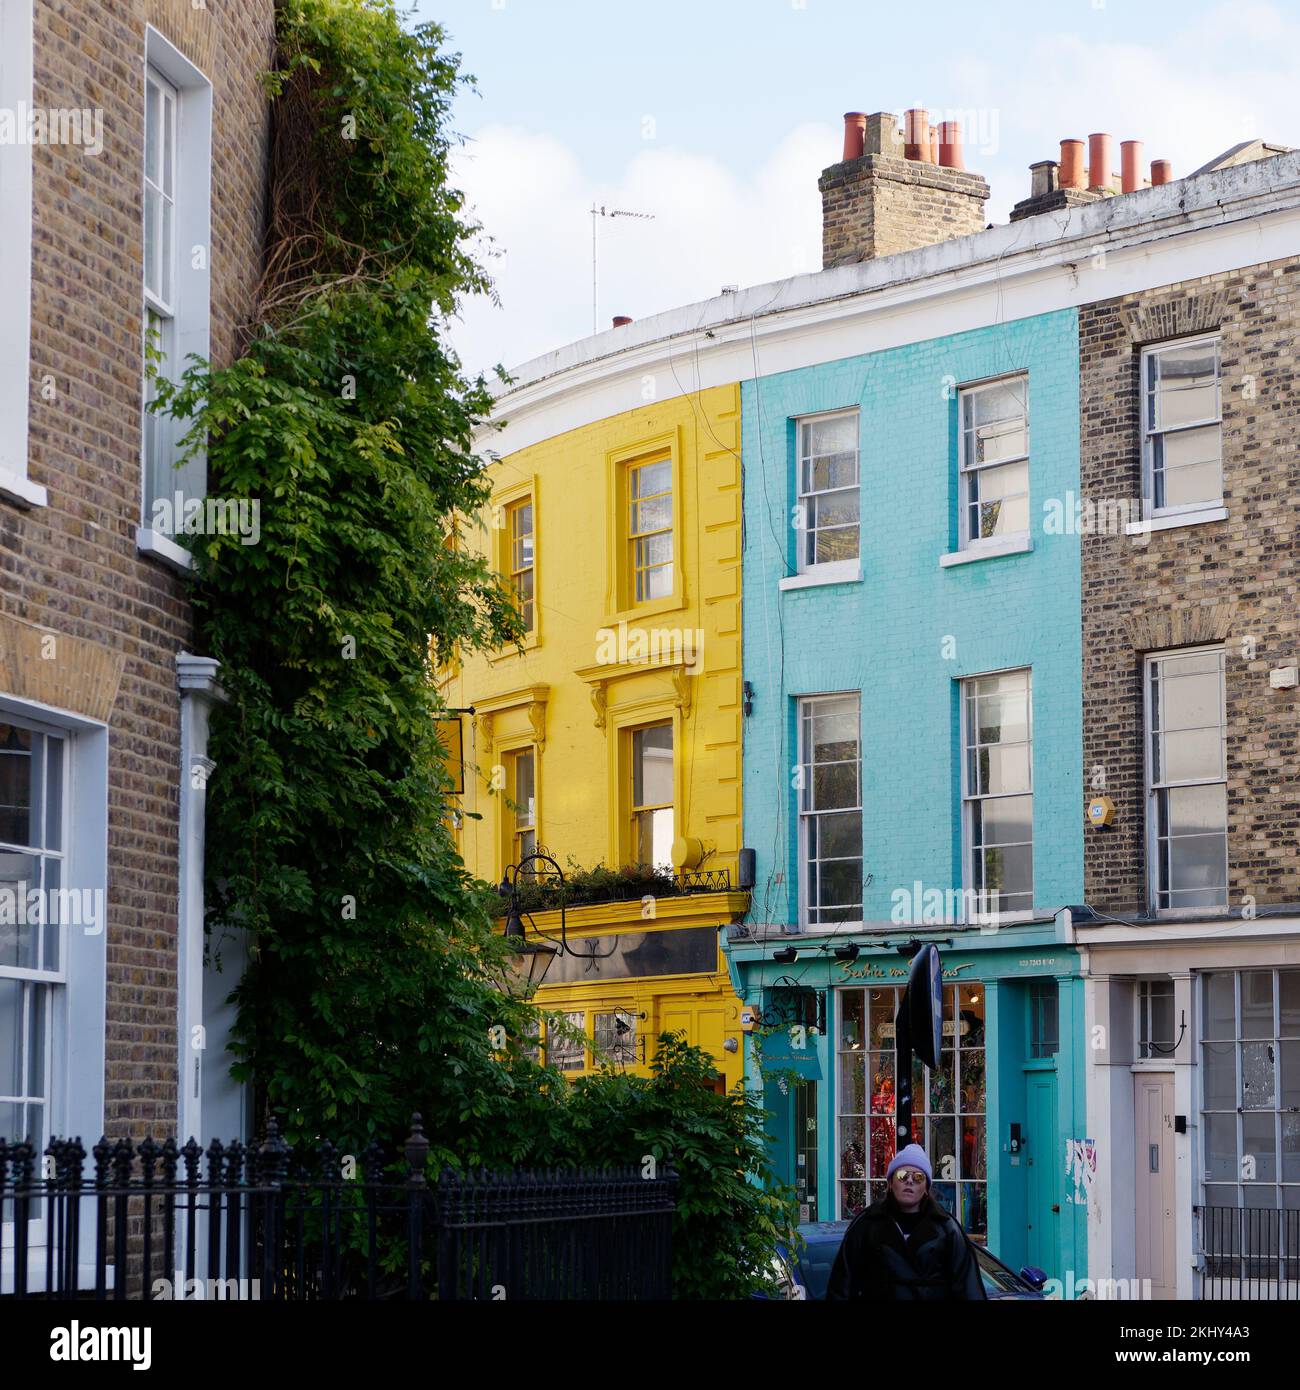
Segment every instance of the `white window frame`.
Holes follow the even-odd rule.
[[[144,291],[146,305],[162,317],[174,320],[178,269],[176,249],[176,195],[179,179],[178,111],[180,98],[177,88],[153,64],[146,64],[146,112],[148,108],[148,89],[155,88],[161,103],[159,133],[160,142],[158,179],[150,178],[147,158],[144,176],[146,190],[157,194],[158,219],[154,229],[154,244],[157,250],[159,284],[156,289],[149,285],[146,260]],[[164,235],[162,214],[169,207],[171,211],[170,235]],[[165,157],[170,147],[172,167],[169,172],[166,168]],[[145,146],[148,150],[148,124],[146,119]],[[149,219],[148,200],[145,209],[146,224]],[[171,291],[170,296],[162,293],[163,287]],[[164,182],[170,175],[170,187]]]
[[[959,513],[958,546],[960,551],[1000,551],[1027,541],[1030,537],[1032,489],[1030,471],[1031,444],[1030,427],[1029,376],[1028,371],[1018,371],[995,378],[959,386],[957,402],[958,452],[958,499]],[[1024,416],[1025,452],[1021,455],[985,464],[974,464],[969,457],[968,434],[965,425],[965,400],[1016,381],[1024,382]],[[1023,530],[987,538],[970,534],[971,483],[983,470],[1011,465],[1023,461],[1026,469],[1026,508],[1027,526]]]
[[[106,924],[101,921],[98,932],[79,931],[74,940],[66,924],[62,933],[59,976],[39,975],[61,986],[52,993],[48,1026],[52,1051],[47,1054],[47,1135],[103,1134],[106,1015]],[[64,739],[63,774],[63,869],[61,886],[70,889],[99,888],[107,905],[108,773],[108,731],[105,724],[0,693],[0,722],[11,722]],[[39,1292],[44,1288],[44,1224],[30,1223],[29,1289]],[[13,1292],[12,1219],[0,1234],[0,1293]],[[78,1277],[83,1284],[93,1276],[94,1232],[82,1224]],[[8,974],[33,974],[10,969]]]
[[[4,274],[0,276],[0,456],[0,497],[23,508],[47,506],[48,490],[28,477],[29,391],[31,364],[32,241],[33,221],[33,149],[25,140],[0,146],[0,242],[4,247]],[[17,116],[31,106],[34,93],[34,0],[4,0],[0,7],[0,106]]]
[[[796,793],[796,813],[798,820],[798,841],[799,921],[803,931],[818,931],[829,927],[837,930],[862,924],[865,911],[860,897],[858,917],[848,920],[813,920],[813,906],[810,893],[810,821],[825,814],[858,813],[864,830],[862,795],[862,703],[860,691],[845,690],[798,697],[796,704],[796,735],[801,784]],[[815,704],[851,698],[857,701],[857,797],[855,806],[807,810],[804,803],[813,791],[812,764],[809,760],[809,749],[805,741],[805,711]],[[860,894],[865,897],[865,841],[859,844]]]
[[[856,577],[861,563],[862,540],[860,410],[855,407],[795,417],[795,487],[799,524],[796,528],[796,573],[829,577]],[[854,452],[854,478],[852,484],[839,488],[823,490],[804,490],[805,465],[812,457],[805,447],[805,431],[818,424],[851,417],[856,423]],[[857,543],[855,556],[842,560],[818,562],[807,559],[807,544],[813,532],[808,526],[809,508],[808,499],[855,491],[858,495]],[[846,526],[823,529],[850,529]]]
[[[147,27],[140,90],[142,120],[149,81],[167,85],[175,93],[173,260],[170,303],[157,299],[143,283],[142,257],[141,504],[141,521],[136,533],[137,548],[182,572],[192,567],[191,554],[155,522],[149,470],[146,366],[143,356],[149,310],[171,321],[171,334],[166,375],[173,377],[184,371],[191,355],[210,358],[210,287],[212,167],[212,85],[209,78],[152,26]],[[175,473],[175,486],[158,498],[172,498],[178,490],[187,498],[206,494],[206,459],[201,452]],[[185,426],[166,417],[158,417],[157,432],[162,451],[175,459]],[[142,248],[146,210],[144,167],[140,168]]]
[[[43,1034],[39,1042],[43,1057],[44,1094],[41,1098],[44,1110],[44,1138],[35,1156],[39,1173],[44,1147],[58,1132],[56,1125],[63,1097],[67,1064],[66,1056],[56,1060],[57,1017],[66,1010],[67,956],[69,944],[68,923],[59,925],[56,968],[26,967],[0,964],[0,978],[47,990]],[[39,860],[55,860],[60,864],[59,887],[65,887],[69,829],[70,740],[67,731],[31,718],[0,712],[0,724],[12,725],[62,743],[59,796],[61,813],[58,850],[0,841],[0,853],[28,854]],[[14,1243],[13,1206],[8,1206],[0,1231],[0,1249],[10,1250]],[[43,1246],[46,1238],[46,1220],[40,1212],[28,1225],[29,1243]],[[32,1007],[32,992],[25,991],[18,1047],[26,1053],[28,1021]],[[5,1094],[4,1102],[30,1103],[34,1098],[28,1091],[28,1063],[24,1056],[22,1098]],[[45,766],[40,780],[42,821],[46,815],[48,756],[42,744],[42,756]],[[11,1144],[25,1140],[28,1134],[2,1134]]]
[[[997,912],[998,922],[1030,921],[1034,916],[1032,901],[1036,888],[1033,829],[1034,761],[1033,676],[1031,666],[1018,666],[974,673],[960,679],[958,693],[959,702],[961,821],[963,887],[974,893],[976,880],[973,828],[973,803],[1024,796],[1030,796],[1031,904],[1030,908]],[[969,753],[972,746],[969,724],[967,689],[976,681],[994,676],[1022,673],[1026,676],[1028,767],[1028,790],[1003,793],[982,793],[971,791],[969,773]],[[969,917],[970,893],[962,892],[961,911]],[[983,905],[977,911],[984,916]]]
[[[1139,405],[1141,424],[1143,516],[1150,520],[1168,517],[1193,516],[1198,513],[1223,508],[1223,461],[1221,333],[1215,332],[1154,343],[1144,347],[1141,353],[1139,389]],[[1212,342],[1215,346],[1215,383],[1218,408],[1215,416],[1183,424],[1170,429],[1152,428],[1149,417],[1149,374],[1151,362],[1167,351],[1196,346]],[[1159,507],[1155,507],[1154,440],[1158,437],[1211,426],[1219,426],[1219,462],[1220,484],[1218,497],[1198,502]]]
[[[1229,900],[1228,851],[1228,831],[1226,815],[1224,830],[1224,901],[1221,905],[1181,908],[1161,905],[1158,795],[1170,788],[1224,785],[1226,798],[1227,772],[1226,732],[1226,647],[1222,644],[1208,644],[1194,647],[1168,649],[1147,654],[1143,661],[1143,714],[1145,837],[1147,864],[1146,880],[1149,907],[1161,915],[1202,915],[1227,908]],[[1219,653],[1223,748],[1221,778],[1198,778],[1184,781],[1155,783],[1153,776],[1152,737],[1155,731],[1152,721],[1152,669],[1164,659]]]

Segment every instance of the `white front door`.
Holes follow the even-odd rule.
[[[1176,1298],[1173,1145],[1173,1073],[1140,1072],[1134,1075],[1135,1111],[1135,1165],[1136,1275],[1139,1280],[1149,1280],[1153,1299]]]

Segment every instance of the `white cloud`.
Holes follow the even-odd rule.
[[[651,145],[627,164],[616,184],[601,184],[585,176],[576,154],[555,139],[514,127],[491,125],[481,129],[455,160],[453,177],[491,238],[490,254],[483,257],[502,304],[498,309],[483,299],[467,303],[452,336],[468,368],[515,364],[592,332],[592,205],[654,214],[653,220],[597,218],[598,327],[606,328],[615,313],[640,317],[717,294],[724,284],[750,285],[820,267],[820,204],[816,174],[836,157],[839,134],[829,125],[801,125],[778,144],[750,178],[739,177],[711,157]]]
[[[1000,149],[983,170],[995,187],[989,204],[990,220],[1004,221],[1012,204],[1029,194],[1028,163],[1058,157],[1061,138],[1086,138],[1097,130],[1112,134],[1114,169],[1119,169],[1121,139],[1144,141],[1143,164],[1162,157],[1171,161],[1175,178],[1185,176],[1237,142],[1256,137],[1285,144],[1300,144],[1293,65],[1289,57],[1300,45],[1300,24],[1268,4],[1218,6],[1168,38],[1160,48],[1090,39],[1086,23],[1073,32],[1044,35],[1030,39],[1011,85],[1003,72],[980,72],[978,91],[999,107]]]

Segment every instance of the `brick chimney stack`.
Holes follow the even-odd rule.
[[[823,268],[851,264],[925,246],[985,229],[984,205],[991,192],[985,179],[962,168],[960,132],[956,122],[943,122],[937,141],[931,139],[927,112],[915,110],[907,112],[907,144],[894,113],[846,113],[844,159],[824,170],[818,182],[823,202]]]

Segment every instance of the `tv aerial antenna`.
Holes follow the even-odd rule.
[[[654,220],[655,214],[619,209],[609,209],[603,205],[597,206],[594,202],[590,210],[592,221],[592,287],[593,333],[598,331],[597,260],[597,230],[599,218],[630,218],[640,220]]]

